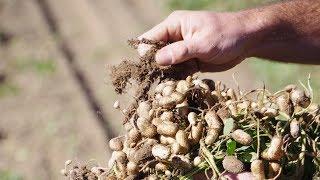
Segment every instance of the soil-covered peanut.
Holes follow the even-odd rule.
[[[136,124],[139,130],[142,130],[143,129],[145,125],[150,123],[150,120],[146,118],[141,117],[137,118],[136,123]]]
[[[180,168],[182,172],[187,172],[192,166],[192,165],[189,158],[183,155],[175,155],[172,157],[172,161],[175,166]]]
[[[175,138],[168,136],[160,135],[159,139],[160,139],[161,144],[168,145],[168,144],[172,144],[176,142]]]
[[[287,92],[286,94],[281,95],[278,97],[277,98],[276,102],[279,108],[279,110],[285,113],[290,116],[291,116],[294,110],[294,107],[291,100],[290,101],[290,96]]]
[[[251,162],[251,172],[254,177],[258,180],[264,180],[265,178],[264,164],[262,160],[253,160],[255,161]]]
[[[192,125],[191,129],[191,133],[189,135],[189,139],[190,139],[192,144],[195,144],[199,142],[202,136],[203,132],[203,124],[200,122],[199,121],[196,125]]]
[[[172,108],[177,104],[178,104],[175,100],[175,99],[170,96],[164,96],[158,100],[158,102],[159,106],[160,106],[164,108],[170,109]]]
[[[139,132],[136,128],[134,128],[130,130],[127,135],[130,141],[135,143],[139,141],[141,138],[141,136]]]
[[[182,80],[178,81],[176,88],[176,91],[180,93],[185,94],[189,89],[192,85],[191,83],[185,80]]]
[[[178,142],[174,142],[173,144],[172,142],[171,149],[172,154],[183,154],[187,153],[189,147],[185,147],[181,146]]]
[[[193,161],[193,165],[196,166],[198,166],[203,160],[200,156],[196,156]]]
[[[197,121],[197,114],[194,112],[190,112],[187,117],[188,120],[191,125],[195,125]]]
[[[210,134],[205,137],[205,142],[204,140],[205,144],[209,145],[213,145],[215,143],[217,136]]]
[[[152,121],[151,121],[153,125],[157,126],[163,122],[164,121],[159,118],[153,118]]]
[[[231,173],[236,173],[236,174],[244,171],[244,164],[238,159],[234,156],[226,156],[223,160],[222,162],[223,168],[227,171]]]
[[[155,93],[162,93],[163,89],[167,86],[166,85],[165,83],[161,83],[159,84],[158,84],[154,90]]]
[[[213,110],[209,111],[206,114],[204,118],[210,129],[215,129],[220,130],[222,127],[222,123],[221,123],[219,118],[215,111]]]
[[[186,132],[182,130],[181,130],[177,131],[177,132],[175,136],[175,140],[176,138],[177,143],[179,143],[179,145],[180,145],[184,148],[188,149],[189,147],[188,136]]]
[[[150,138],[154,137],[157,133],[157,127],[154,125],[150,123],[147,123],[141,126],[143,127],[140,129],[141,133],[141,135],[145,137]]]
[[[162,91],[162,95],[165,96],[169,96],[174,92],[175,88],[174,86],[170,85],[169,85],[165,87],[164,88]]]
[[[173,121],[174,116],[172,111],[166,111],[162,113],[160,117],[161,120],[164,121]]]
[[[174,98],[175,104],[179,104],[183,102],[185,99],[185,97],[182,93],[178,92],[173,92],[170,96],[173,100]]]
[[[135,147],[128,155],[128,159],[131,161],[138,163],[145,160],[146,159],[151,157],[152,155],[152,147],[158,142],[155,140],[149,139],[139,147]]]
[[[145,101],[141,102],[140,101],[138,108],[137,107],[137,112],[138,116],[144,118],[149,119],[149,111],[151,110],[151,106],[149,102]]]
[[[222,120],[223,121],[231,116],[230,112],[229,112],[227,107],[225,106],[221,108],[217,111],[217,114]]]
[[[208,145],[213,145],[216,141],[219,135],[219,130],[217,129],[209,129],[207,133],[207,137],[206,135],[204,143]]]
[[[181,103],[176,105],[176,108],[178,112],[181,116],[187,116],[189,112],[188,105],[189,107],[189,104],[187,100],[185,100]]]
[[[232,131],[231,137],[237,142],[243,145],[250,145],[253,139],[252,138],[249,134],[244,131],[240,129],[235,130],[233,133]]]
[[[295,119],[293,119],[290,123],[290,133],[293,138],[297,138],[299,136],[300,130],[299,122]]]
[[[269,162],[268,165],[268,178],[273,178],[278,175],[279,172],[281,168],[281,165],[277,162]]]
[[[293,90],[297,89],[297,86],[294,84],[290,84],[286,86],[285,85],[284,90],[289,93]]]
[[[266,109],[263,114],[268,117],[273,118],[277,116],[278,116],[279,113],[277,109],[269,107],[267,108]]]
[[[266,150],[262,152],[261,157],[267,160],[271,160],[275,161],[279,160],[283,157],[284,153],[282,147],[283,143],[283,139],[282,136],[279,136],[275,135],[272,139],[270,145],[270,147],[266,149]]]
[[[130,161],[127,163],[127,168],[126,168],[129,175],[134,175],[138,173],[139,169],[138,164],[134,162]]]
[[[158,134],[168,136],[175,136],[175,135],[178,130],[178,124],[168,121],[164,121],[157,126],[157,130]]]
[[[300,89],[293,89],[290,93],[290,97],[294,105],[298,105],[304,108],[308,107],[308,106],[310,103],[310,98],[306,95],[304,91]]]
[[[164,159],[168,159],[170,155],[170,148],[169,148],[165,146],[160,144],[157,144],[153,146],[152,149],[152,155],[157,158]]]
[[[114,151],[121,151],[123,149],[124,137],[125,136],[119,136],[121,137],[116,137],[112,139],[109,141],[109,145],[110,149],[112,149]]]

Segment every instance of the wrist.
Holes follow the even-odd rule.
[[[246,43],[245,52],[244,54],[245,58],[252,57],[258,57],[260,52],[261,51],[262,51],[265,46],[265,42],[273,31],[280,25],[279,20],[276,19],[275,15],[271,13],[268,9],[264,8],[260,8],[262,9],[253,9],[237,12],[237,15],[239,19],[243,24],[243,30],[245,35]]]

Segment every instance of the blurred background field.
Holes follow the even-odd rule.
[[[108,66],[119,63],[123,57],[135,57],[136,53],[127,47],[126,40],[137,36],[158,23],[174,10],[179,9],[197,9],[221,11],[234,10],[270,3],[272,1],[252,0],[168,0],[164,1],[148,0],[45,0],[0,0],[0,175],[0,180],[43,179],[64,179],[59,173],[66,159],[73,159],[80,162],[95,159],[100,163],[104,165],[109,157],[107,142],[109,138],[121,133],[121,117],[120,113],[112,109],[113,102],[118,99],[126,103],[127,98],[117,96],[113,91],[108,78]],[[305,82],[310,72],[312,83],[316,96],[316,101],[319,102],[320,73],[319,66],[313,66],[278,63],[252,58],[233,69],[222,73],[204,74],[204,76],[223,81],[228,85],[234,87],[232,76],[234,72],[241,87],[245,90],[250,90],[257,86],[261,88],[264,82],[269,89],[277,90],[289,83],[298,83],[298,79]]]

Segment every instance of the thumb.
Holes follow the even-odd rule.
[[[166,46],[159,50],[156,55],[155,58],[158,64],[163,65],[169,65],[178,64],[185,61],[190,59],[194,57],[194,53],[192,48],[191,48],[190,44],[185,41],[180,41],[173,43]]]

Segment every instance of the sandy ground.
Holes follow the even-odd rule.
[[[6,138],[0,141],[0,171],[9,171],[26,179],[62,179],[58,170],[63,167],[64,161],[68,159],[74,159],[81,161],[95,159],[104,165],[109,155],[107,144],[108,137],[105,132],[106,128],[101,126],[96,114],[103,114],[106,125],[115,135],[121,133],[121,118],[120,113],[112,109],[113,102],[117,99],[127,102],[128,98],[119,97],[112,90],[108,77],[108,66],[118,63],[122,57],[130,57],[136,53],[126,47],[126,40],[137,36],[164,18],[168,13],[161,10],[162,4],[154,0],[123,0],[115,1],[93,0],[46,0],[58,29],[56,34],[54,34],[37,0],[3,0],[0,4],[0,29],[13,34],[12,40],[8,43],[0,45],[0,73],[6,73],[6,80],[0,87],[7,87],[10,91],[0,91],[0,130],[6,134]],[[223,81],[227,84],[233,86],[232,73],[236,73],[237,78],[242,88],[251,89],[253,84],[250,79],[251,74],[246,64],[242,64],[236,68],[223,73],[205,74],[204,76]],[[101,112],[93,111],[87,95],[74,73],[75,69],[85,78],[85,82],[96,102],[100,107]],[[71,65],[65,53],[61,51],[61,42],[65,43],[74,56]]]

